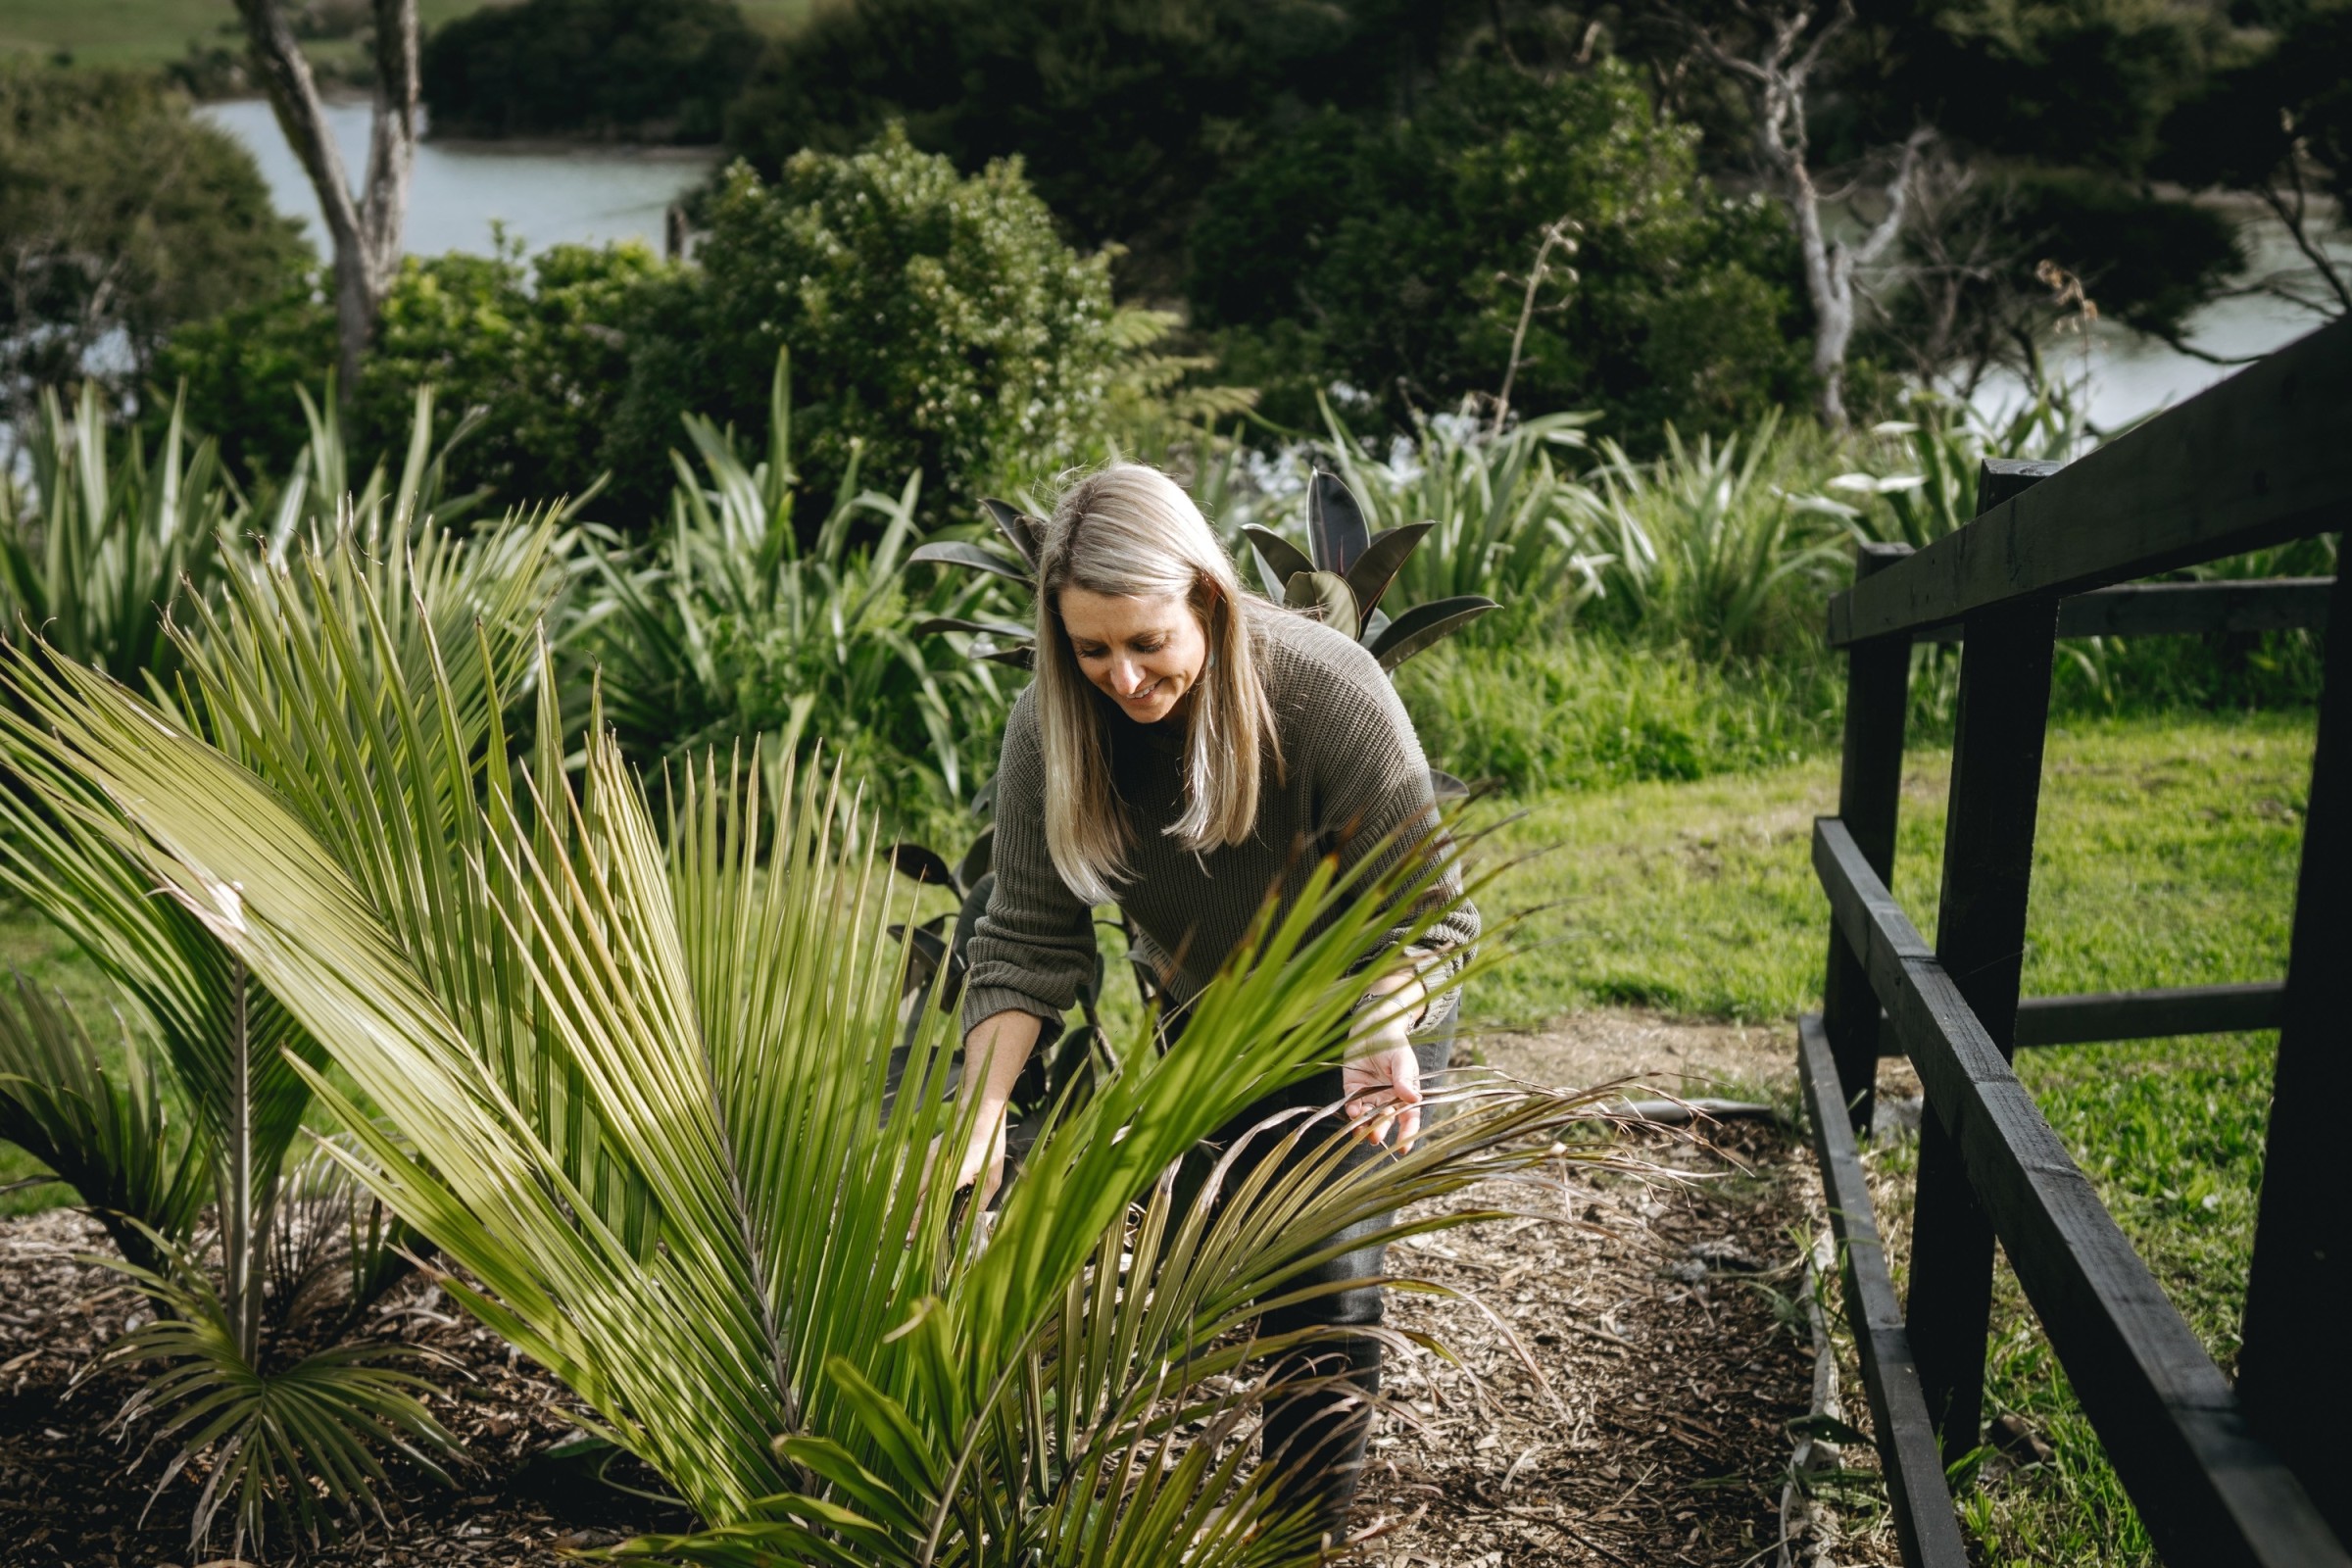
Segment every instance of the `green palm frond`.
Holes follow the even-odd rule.
[[[314,1544],[341,1518],[383,1513],[375,1491],[386,1479],[379,1453],[392,1450],[448,1485],[446,1462],[462,1457],[458,1443],[421,1402],[436,1386],[401,1364],[455,1365],[435,1352],[400,1344],[337,1344],[283,1365],[267,1364],[246,1348],[231,1310],[201,1269],[182,1255],[164,1271],[130,1270],[164,1316],[116,1340],[92,1370],[121,1365],[158,1365],[116,1418],[123,1428],[153,1420],[149,1446],[177,1444],[149,1502],[194,1462],[206,1467],[191,1528],[191,1544],[203,1543],[221,1509],[233,1510],[230,1556],[264,1545],[270,1521],[279,1518]]]
[[[131,1039],[129,1021],[117,1019],[125,1034],[121,1067],[109,1070],[91,1037],[62,996],[46,995],[18,976],[12,996],[0,998],[0,1138],[21,1146],[75,1191],[127,1260],[146,1267],[160,1266],[162,1255],[149,1240],[151,1233],[173,1239],[186,1235],[207,1193],[210,1152],[172,1122],[147,1072],[145,1044]]]
[[[1060,1106],[992,1216],[918,1179],[934,1137],[965,1134],[943,1092],[946,1020],[928,1008],[906,1041],[898,1007],[907,889],[882,866],[870,817],[812,773],[775,789],[765,767],[706,760],[680,770],[664,838],[612,737],[596,727],[576,786],[562,766],[564,716],[543,677],[531,742],[514,748],[499,724],[508,661],[486,636],[448,646],[427,628],[422,670],[406,667],[365,580],[322,564],[239,596],[223,613],[195,700],[234,744],[217,749],[117,686],[70,669],[18,671],[45,713],[47,781],[113,804],[151,878],[258,977],[357,1089],[297,1069],[348,1128],[330,1153],[466,1274],[458,1298],[580,1395],[612,1439],[652,1465],[697,1511],[710,1533],[642,1548],[677,1560],[956,1563],[1035,1552],[1073,1563],[1281,1562],[1294,1552],[1296,1528],[1266,1519],[1262,1478],[1242,1444],[1255,1393],[1219,1384],[1293,1342],[1250,1339],[1261,1305],[1314,1289],[1298,1283],[1347,1225],[1552,1157],[1587,1107],[1575,1100],[1502,1095],[1468,1106],[1408,1154],[1337,1176],[1338,1145],[1214,1210],[1180,1204],[1170,1171],[1200,1140],[1261,1095],[1329,1059],[1360,984],[1350,976],[1403,903],[1421,908],[1428,880],[1346,887],[1328,865],[1286,918],[1266,921],[1165,1054],[1135,1039],[1092,1097]],[[488,728],[473,742],[464,694],[479,682]],[[1315,1148],[1330,1124],[1266,1130]],[[891,1050],[905,1043],[906,1079],[891,1097]]]

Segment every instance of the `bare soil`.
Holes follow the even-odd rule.
[[[1406,1568],[1500,1568],[1507,1564],[1697,1564],[1728,1568],[1780,1560],[1790,1420],[1807,1413],[1814,1360],[1799,1299],[1799,1258],[1819,1220],[1818,1182],[1801,1141],[1774,1121],[1736,1121],[1631,1136],[1654,1175],[1589,1173],[1568,1188],[1491,1184],[1456,1200],[1517,1216],[1397,1248],[1391,1264],[1459,1297],[1396,1294],[1391,1324],[1432,1336],[1450,1352],[1392,1366],[1384,1415],[1357,1516],[1359,1562]],[[129,1386],[121,1374],[72,1381],[146,1304],[111,1271],[75,1258],[106,1246],[94,1223],[65,1210],[0,1222],[0,1568],[194,1568],[212,1556],[187,1544],[193,1489],[183,1478],[148,1501],[163,1461],[105,1430]],[[571,1549],[685,1523],[673,1513],[536,1457],[576,1431],[572,1398],[419,1279],[380,1303],[379,1330],[442,1351],[470,1372],[442,1414],[477,1456],[458,1492],[398,1477],[385,1493],[391,1517],[301,1556],[336,1568],[553,1565]],[[1641,1094],[1785,1100],[1794,1045],[1787,1030],[1678,1022],[1636,1010],[1582,1014],[1549,1033],[1483,1041],[1487,1063],[1521,1080],[1574,1088],[1637,1079]],[[1788,1544],[1800,1561],[1894,1562],[1885,1532],[1855,1527],[1834,1544],[1817,1527]]]

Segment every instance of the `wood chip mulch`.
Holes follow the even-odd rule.
[[[1421,1417],[1415,1428],[1393,1418],[1381,1437],[1357,1521],[1359,1531],[1386,1517],[1403,1522],[1363,1548],[1366,1561],[1401,1568],[1494,1568],[1520,1563],[1741,1565],[1780,1557],[1783,1490],[1792,1450],[1787,1422],[1808,1414],[1814,1358],[1802,1310],[1801,1254],[1817,1200],[1813,1167],[1782,1128],[1747,1122],[1717,1125],[1694,1137],[1645,1133],[1635,1142],[1661,1170],[1655,1179],[1600,1174],[1571,1188],[1568,1211],[1432,1236],[1400,1250],[1391,1267],[1459,1291],[1481,1304],[1400,1296],[1391,1321],[1430,1331],[1460,1352],[1459,1367],[1432,1357],[1391,1379],[1385,1393]],[[1480,1188],[1467,1196],[1496,1207],[1531,1208],[1527,1195]],[[1505,1323],[1544,1377],[1533,1377],[1485,1310]],[[1839,1563],[1886,1562],[1856,1540],[1840,1547]]]
[[[1388,1568],[1686,1564],[1729,1568],[1779,1563],[1791,1442],[1786,1423],[1807,1413],[1814,1364],[1796,1268],[1821,1214],[1817,1178],[1799,1140],[1772,1123],[1733,1122],[1690,1135],[1645,1132],[1632,1140],[1661,1175],[1583,1174],[1568,1188],[1491,1184],[1458,1201],[1520,1211],[1520,1217],[1399,1246],[1390,1265],[1476,1299],[1393,1297],[1391,1324],[1435,1335],[1460,1358],[1392,1359],[1384,1416],[1355,1524],[1369,1535],[1354,1559]],[[148,1501],[164,1460],[105,1429],[131,1385],[120,1372],[70,1387],[76,1372],[147,1306],[114,1272],[75,1258],[106,1248],[102,1231],[77,1213],[62,1210],[0,1222],[0,1568],[190,1568],[222,1560],[223,1525],[206,1551],[189,1547],[192,1488],[184,1479]],[[683,1528],[682,1516],[533,1458],[577,1432],[572,1398],[419,1279],[380,1302],[380,1330],[453,1357],[472,1375],[438,1412],[477,1458],[454,1494],[425,1479],[398,1478],[385,1494],[393,1517],[298,1554],[273,1538],[268,1558],[357,1568],[547,1568],[568,1548],[607,1544],[647,1530]],[[1864,1509],[1835,1542],[1798,1528],[1791,1562],[1894,1563],[1891,1538]]]

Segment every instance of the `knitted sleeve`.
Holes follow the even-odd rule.
[[[1044,769],[1032,690],[1023,692],[1008,716],[996,785],[993,893],[968,945],[969,967],[960,1009],[964,1032],[998,1011],[1020,1010],[1039,1015],[1054,1031],[1095,970],[1097,952],[1091,906],[1080,901],[1060,879],[1047,848],[1043,793]]]
[[[1404,941],[1419,915],[1452,903],[1454,906],[1416,941],[1419,949],[1465,955],[1480,932],[1480,917],[1474,906],[1461,899],[1461,878],[1453,845],[1441,826],[1426,760],[1411,723],[1388,676],[1368,651],[1348,642],[1333,649],[1334,677],[1320,696],[1316,720],[1308,727],[1319,834],[1326,849],[1336,851],[1345,871],[1367,865],[1370,879],[1385,875],[1409,855],[1442,858],[1446,868],[1436,884],[1391,927],[1386,939],[1389,946]]]

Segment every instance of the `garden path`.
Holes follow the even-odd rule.
[[[1482,1305],[1399,1294],[1391,1321],[1437,1335],[1459,1354],[1459,1366],[1431,1357],[1392,1378],[1387,1392],[1403,1406],[1381,1430],[1356,1528],[1387,1531],[1364,1544],[1364,1560],[1388,1568],[1496,1568],[1524,1564],[1690,1564],[1726,1568],[1780,1562],[1786,1533],[1789,1563],[1889,1564],[1899,1560],[1872,1503],[1875,1477],[1782,1515],[1792,1446],[1786,1423],[1809,1412],[1815,1363],[1802,1301],[1801,1255],[1819,1221],[1819,1183],[1805,1143],[1784,1126],[1752,1121],[1635,1137],[1658,1174],[1580,1177],[1568,1196],[1569,1215],[1530,1216],[1425,1239],[1392,1266],[1476,1297]],[[1683,1023],[1636,1010],[1577,1014],[1545,1034],[1493,1039],[1482,1050],[1489,1064],[1524,1080],[1576,1089],[1629,1077],[1673,1095],[1792,1102],[1793,1038],[1788,1029]],[[1466,1195],[1471,1202],[1525,1209],[1527,1194],[1485,1189]],[[1549,1386],[1548,1396],[1485,1310],[1507,1325]],[[1842,1463],[1866,1468],[1873,1456],[1848,1446]]]

